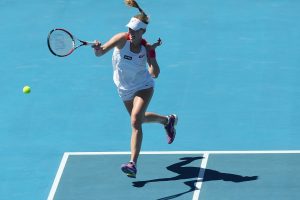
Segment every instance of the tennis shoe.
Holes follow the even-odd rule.
[[[121,165],[121,169],[128,177],[132,178],[136,178],[137,170],[135,164],[133,162],[129,162]]]
[[[174,114],[172,114],[166,117],[168,117],[168,122],[164,127],[166,131],[168,144],[171,144],[174,140],[176,135],[176,131],[175,127],[178,121],[178,117]]]

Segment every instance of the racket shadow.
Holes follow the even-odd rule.
[[[173,199],[196,190],[195,184],[197,183],[197,179],[199,174],[200,167],[195,167],[185,166],[197,160],[203,159],[202,155],[197,157],[184,157],[179,159],[181,161],[165,167],[170,171],[178,175],[171,177],[162,178],[140,181],[136,181],[132,182],[133,186],[139,188],[144,187],[146,184],[160,182],[174,181],[183,180],[184,185],[188,186],[187,190],[180,193],[158,199],[159,200],[164,200]],[[235,174],[225,173],[210,169],[205,169],[205,174],[202,182],[211,181],[229,181],[237,183],[241,182],[250,181],[258,180],[258,176],[244,176]]]

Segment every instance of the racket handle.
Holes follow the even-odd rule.
[[[93,41],[88,41],[78,40],[84,45],[94,45],[96,43]]]
[[[93,41],[86,41],[86,44],[89,45],[94,45],[96,43]]]
[[[96,42],[90,41],[82,41],[84,45],[94,45],[95,43]]]

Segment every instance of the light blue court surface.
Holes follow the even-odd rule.
[[[176,113],[179,117],[176,141],[171,145],[167,145],[163,128],[156,124],[148,124],[143,127],[144,132],[143,151],[171,151],[247,151],[300,150],[300,112],[300,39],[300,1],[290,0],[257,0],[197,1],[161,0],[153,1],[139,0],[140,4],[152,18],[144,37],[151,43],[162,37],[163,45],[157,49],[157,57],[161,70],[149,110],[163,114]],[[122,1],[37,0],[19,1],[0,0],[0,45],[0,86],[1,90],[0,107],[0,200],[48,199],[64,152],[128,152],[131,132],[129,117],[115,89],[112,79],[111,52],[97,59],[89,47],[80,49],[67,58],[54,57],[48,50],[46,43],[47,34],[52,28],[61,27],[68,29],[80,39],[106,41],[116,33],[126,31],[125,25],[133,15],[137,14],[136,10],[127,8]],[[207,161],[206,172],[228,174],[232,177],[258,176],[257,180],[235,183],[231,181],[214,180],[201,182],[196,176],[183,180],[149,182],[143,188],[132,187],[132,181],[120,174],[119,165],[129,160],[129,155],[104,156],[70,155],[68,158],[55,194],[62,200],[75,187],[78,192],[107,190],[112,195],[119,195],[115,199],[124,198],[124,194],[142,195],[150,199],[168,198],[183,199],[192,199],[195,191],[200,191],[199,199],[220,199],[220,195],[234,195],[227,199],[250,199],[270,197],[282,200],[299,199],[299,184],[293,177],[298,179],[299,154],[271,154],[266,155],[210,154]],[[135,182],[174,177],[174,173],[166,168],[180,162],[184,155],[178,154],[146,155],[142,156],[139,165],[139,175]],[[187,191],[191,188],[183,182],[198,180],[196,184],[202,183],[201,190]],[[193,170],[206,169],[200,166],[204,160],[200,158],[188,164]],[[33,91],[28,95],[21,93],[24,85],[30,85]],[[167,185],[172,185],[175,190],[167,190]],[[89,192],[90,196],[100,194]],[[80,170],[80,175],[73,172]],[[104,167],[110,170],[103,172]]]

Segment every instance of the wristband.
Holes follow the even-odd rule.
[[[156,53],[154,49],[150,49],[148,54],[149,58],[156,58]]]

